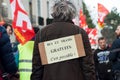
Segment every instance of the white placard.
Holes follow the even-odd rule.
[[[53,40],[45,42],[44,43],[46,54],[47,60],[49,64],[63,61],[72,59],[80,57],[78,55],[78,51],[77,50],[74,36],[68,36],[70,37],[65,37]]]

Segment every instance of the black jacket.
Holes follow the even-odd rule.
[[[94,54],[94,58],[96,73],[97,71],[99,75],[102,74],[104,74],[108,72],[108,70],[111,70],[111,64],[109,60],[109,53],[110,55],[109,47],[107,47],[107,48],[103,50],[99,49],[99,48],[95,50]]]

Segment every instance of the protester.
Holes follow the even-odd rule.
[[[31,80],[95,80],[95,76],[94,63],[92,55],[92,52],[88,38],[88,36],[86,32],[84,30],[73,24],[72,19],[75,18],[76,14],[76,9],[74,5],[71,2],[67,1],[59,1],[53,6],[53,10],[52,17],[54,18],[53,23],[50,24],[43,28],[38,32],[36,36],[34,48],[33,53],[33,58],[32,63],[33,61],[33,67],[32,71]],[[78,34],[81,33],[82,35],[83,42],[86,56],[79,58],[65,61],[51,64],[43,65],[42,65],[39,51],[38,47],[38,43],[42,42],[59,38],[72,35]]]
[[[116,30],[115,31],[117,37],[114,41],[111,47],[111,55],[110,53],[109,58],[112,63],[112,70],[115,76],[115,80],[120,80],[120,25],[118,25]]]
[[[34,38],[30,41],[29,41],[23,45],[21,44],[18,45],[19,57],[19,68],[20,80],[30,80],[30,78],[32,71],[32,64],[33,50],[34,42]],[[34,27],[33,29],[35,33],[37,33],[39,29],[38,27]]]
[[[17,45],[20,44],[16,41],[14,42],[12,42],[11,45],[12,45],[12,49],[15,59],[16,65],[18,66],[17,62],[18,64],[18,50]],[[11,24],[6,23],[4,24],[3,25],[3,26],[6,30],[9,37],[11,37],[9,36],[13,34],[13,29]],[[11,43],[11,40],[10,41]]]
[[[11,46],[9,37],[4,27],[0,26],[0,80],[3,80],[4,77],[4,79],[5,80],[6,77],[7,79],[9,74],[10,74],[11,75],[17,72],[17,69],[15,61],[12,50],[12,47]],[[10,73],[8,74],[5,73]]]
[[[109,50],[109,46],[107,45],[106,40],[104,37],[101,37],[98,39],[98,43],[99,47],[95,50],[94,55],[94,57],[95,67],[97,80],[113,80],[113,78],[111,70],[111,63],[109,61],[109,56],[108,58],[110,51]]]
[[[5,27],[6,30],[8,35],[10,35],[8,36],[12,35],[13,31],[13,29],[11,25],[7,23],[6,23],[2,26]]]

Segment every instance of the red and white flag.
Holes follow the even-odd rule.
[[[95,28],[88,28],[88,26],[86,20],[86,16],[84,15],[82,10],[80,10],[79,21],[79,26],[85,30],[87,32],[91,46],[94,45],[96,45],[97,35],[97,29]]]
[[[18,41],[22,44],[24,44],[28,41],[32,39],[35,35],[34,31],[31,24],[30,20],[27,13],[24,8],[22,2],[21,4],[21,0],[10,0],[10,2],[12,10],[12,18],[13,20],[12,24],[14,31],[15,34]]]
[[[90,30],[89,34],[88,34],[91,45],[96,45],[97,44],[97,40],[98,36],[97,37],[98,33],[98,32],[96,28],[94,28],[90,29]]]
[[[101,28],[105,27],[104,26],[104,19],[109,12],[104,6],[105,5],[103,5],[99,3],[98,4],[98,26]]]

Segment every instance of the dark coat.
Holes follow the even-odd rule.
[[[119,70],[120,72],[120,51],[114,51],[116,52],[111,52],[111,54],[109,56],[110,61],[113,63],[112,66],[113,72],[115,70]],[[120,38],[117,38],[113,43],[111,49],[112,50],[118,49],[119,48],[120,50]]]
[[[31,80],[95,80],[95,76],[94,63],[92,55],[92,53],[90,45],[87,34],[86,33],[83,29],[80,29],[81,35],[82,33],[83,42],[85,50],[86,56],[84,57],[79,58],[62,62],[52,64],[44,65],[44,67],[41,63],[40,55],[39,52],[38,48],[38,44],[40,41],[41,40],[42,42],[50,40],[55,39],[62,37],[68,36],[76,34],[80,33],[79,32],[79,27],[71,23],[67,22],[53,22],[53,23],[47,26],[37,33],[35,43],[33,55],[33,68],[32,73]]]
[[[4,67],[5,72],[10,73],[11,74],[16,72],[17,70],[16,64],[15,61],[14,56],[12,52],[12,49],[10,41],[9,36],[8,36],[6,31],[5,28],[4,28],[0,26],[0,64],[2,64],[3,69]]]

